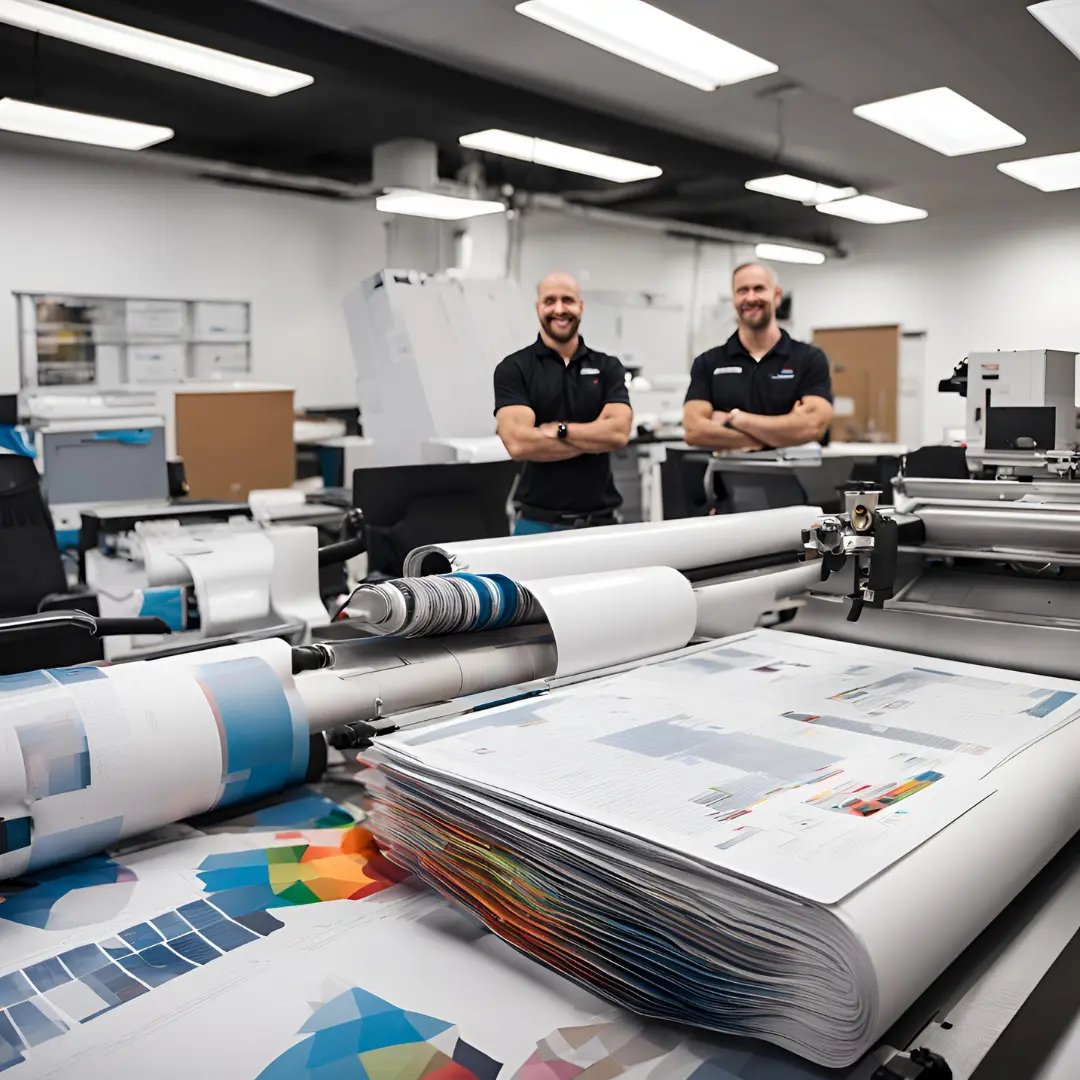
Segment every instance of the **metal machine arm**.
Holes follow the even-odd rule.
[[[828,516],[802,533],[805,552],[804,559],[822,558],[822,582],[845,566],[848,558],[852,558],[854,579],[848,621],[857,621],[866,605],[880,609],[894,593],[897,572],[899,539],[897,523],[877,509],[881,491],[871,484],[854,486],[845,493],[846,513]]]

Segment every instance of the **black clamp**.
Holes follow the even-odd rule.
[[[398,730],[397,726],[382,726],[378,727],[366,722],[357,722],[345,726],[326,731],[326,739],[329,745],[336,750],[363,749],[369,748],[376,737],[392,733]]]
[[[953,1075],[951,1069],[943,1057],[925,1048],[919,1048],[908,1054],[899,1055],[879,1067],[871,1076],[871,1080],[952,1080]]]

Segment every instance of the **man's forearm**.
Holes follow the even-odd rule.
[[[571,459],[581,455],[582,450],[569,444],[567,440],[558,440],[543,433],[540,428],[531,428],[516,432],[511,436],[503,437],[504,445],[512,459],[521,461],[542,462],[551,462]]]
[[[722,420],[711,419],[707,421],[699,421],[685,432],[685,441],[692,446],[716,450],[734,449],[757,450],[762,448],[761,442],[742,432],[726,427]]]
[[[567,443],[585,453],[601,453],[621,449],[627,445],[628,439],[625,423],[615,418],[615,420],[598,420],[587,423],[571,423],[567,425]]]
[[[748,413],[740,410],[731,418],[736,430],[766,445],[774,447],[794,446],[814,441],[822,435],[822,425],[808,417],[789,414],[778,416],[771,416]]]

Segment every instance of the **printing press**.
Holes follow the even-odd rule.
[[[1075,429],[1049,437],[1045,414],[1024,400],[1022,418],[992,416],[984,443],[966,448],[971,479],[899,476],[895,508],[880,506],[874,489],[849,489],[842,514],[824,515],[815,507],[792,507],[720,518],[609,527],[551,536],[433,545],[410,554],[403,582],[360,588],[349,605],[356,638],[341,633],[299,648],[277,640],[257,643],[264,680],[271,669],[304,708],[282,744],[287,767],[272,774],[199,779],[171,775],[166,757],[120,762],[160,786],[161,806],[143,808],[123,827],[125,837],[209,810],[226,802],[261,796],[317,773],[325,746],[351,754],[392,733],[585,682],[765,625],[791,633],[1063,678],[1077,677],[1073,635],[1080,626],[1080,516]],[[1080,993],[1072,976],[1080,948],[1080,840],[1058,850],[1016,894],[856,1064],[828,1075],[862,1079],[1038,1077],[1080,1011]],[[105,670],[128,707],[148,693],[155,676],[232,657],[232,646],[186,656],[124,664]],[[654,611],[657,622],[667,618],[647,597],[678,595],[668,626],[639,636],[614,632]],[[32,843],[0,851],[0,877],[18,877],[31,855]],[[789,1055],[777,1076],[825,1076]],[[948,904],[930,880],[912,901]],[[611,639],[586,650],[582,642],[604,625]],[[92,848],[67,848],[67,858],[90,854]],[[192,724],[199,695],[191,691]],[[597,623],[598,596],[607,608]]]

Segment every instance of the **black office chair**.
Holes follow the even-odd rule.
[[[32,458],[8,454],[0,455],[0,568],[0,619],[28,616],[40,611],[78,610],[97,615],[96,597],[90,594],[70,594],[52,522],[41,492],[40,478]],[[9,637],[0,649],[0,675],[50,666],[65,666],[102,660],[104,651],[100,639],[89,635],[84,629],[60,625],[23,637]]]
[[[717,514],[736,514],[782,507],[807,505],[809,500],[804,487],[793,471],[784,469],[773,472],[743,472],[726,470],[722,473],[723,493],[717,492],[718,499],[716,509]]]
[[[67,583],[52,521],[42,495],[38,471],[32,459],[20,455],[0,455],[0,565],[6,569],[0,576],[0,618],[35,613],[44,596],[65,591]]]
[[[511,530],[506,506],[520,466],[512,461],[475,463],[392,466],[357,469],[353,476],[353,502],[363,515],[369,563],[368,579],[402,576],[404,559],[413,549],[427,544],[507,536]]]
[[[971,474],[967,463],[966,448],[962,446],[947,446],[931,445],[910,452],[905,456],[903,471],[905,476],[914,477],[944,479],[969,479]]]
[[[664,520],[682,519],[709,515],[712,504],[705,496],[704,479],[709,457],[708,452],[669,449],[660,467],[662,505]]]

